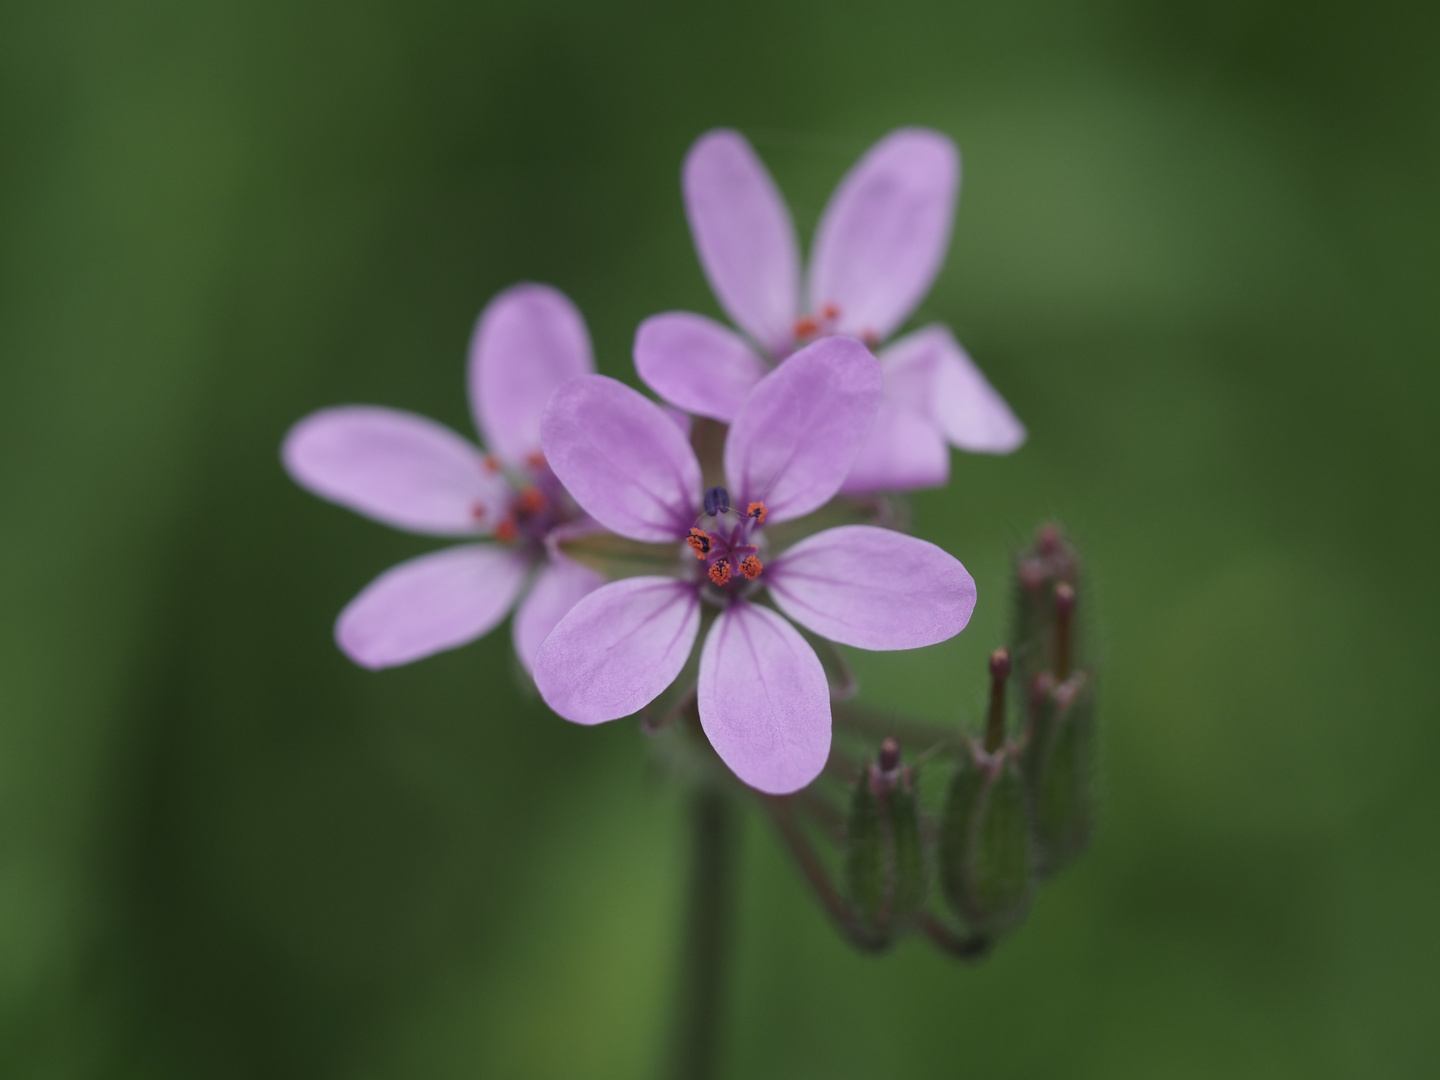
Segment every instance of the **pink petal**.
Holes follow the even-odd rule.
[[[594,362],[585,323],[573,303],[555,288],[537,284],[520,284],[503,291],[488,304],[478,320],[471,342],[468,377],[471,409],[486,446],[508,464],[519,466],[540,450],[540,426],[544,409],[552,393],[572,376],[594,372]]]
[[[945,258],[959,183],[959,156],[951,140],[935,131],[906,127],[893,132],[876,144],[844,178],[824,211],[812,248],[809,285],[811,311],[818,312],[831,303],[839,308],[839,331],[884,339],[900,325],[929,288]]]
[[[691,229],[703,269],[721,305],[733,321],[773,354],[782,355],[792,342],[799,298],[799,248],[790,214],[774,182],[744,137],[732,130],[714,130],[700,137],[689,151],[682,170],[682,188]]]
[[[583,509],[612,531],[639,541],[662,542],[684,536],[695,516],[701,496],[701,471],[686,437],[660,407],[636,391],[606,376],[586,375],[568,381],[552,398],[542,425],[542,447],[550,467]]]
[[[531,557],[494,545],[467,545],[434,552],[402,563],[381,574],[346,606],[336,621],[335,635],[338,645],[354,662],[372,670],[404,664],[469,642],[487,633],[506,616],[521,588],[532,562]]]
[[[702,648],[698,685],[698,703],[702,728],[717,753],[743,782],[763,792],[780,796],[803,788],[818,776],[828,759],[831,740],[831,717],[828,687],[822,665],[811,646],[783,618],[766,608],[740,601],[719,615]]]
[[[965,629],[977,600],[975,581],[957,559],[927,541],[876,526],[841,526],[810,536],[773,559],[765,568],[765,578],[777,607],[792,619],[816,633],[840,643],[870,650],[895,650],[921,647],[946,640]]]
[[[281,459],[293,479],[313,493],[379,521],[413,532],[446,536],[472,535],[489,532],[509,498],[509,488],[502,475],[486,469],[479,449],[441,424],[415,414],[381,407],[347,406],[317,411],[295,424],[284,439]]]
[[[931,336],[938,361],[932,411],[949,441],[961,449],[978,453],[1007,454],[1019,448],[1026,441],[1027,431],[1001,396],[988,382],[973,361],[944,326],[926,327],[896,343],[897,347],[923,335]]]
[[[875,420],[841,490],[848,495],[885,491],[903,491],[942,486],[947,482],[949,474],[949,447],[935,422],[925,413],[906,408],[883,396]]]
[[[512,638],[517,656],[528,672],[532,670],[534,656],[547,636],[574,605],[605,582],[603,576],[568,559],[554,558],[541,567],[528,593],[518,606],[512,625]]]
[[[567,559],[552,559],[541,567],[525,598],[521,600],[510,628],[510,636],[516,646],[516,654],[526,671],[530,671],[540,646],[570,609],[605,583],[605,579],[593,570]]]
[[[750,389],[763,378],[768,369],[747,342],[730,330],[703,316],[684,312],[669,312],[646,319],[637,331],[634,347],[635,367],[641,379],[664,400],[692,414],[730,422]]]
[[[688,442],[692,431],[692,416],[687,412],[668,404],[662,406],[662,411],[676,426]]]
[[[880,365],[864,346],[846,337],[829,337],[805,347],[764,378],[747,397],[729,430],[723,460],[732,498],[742,507],[754,499],[765,502],[770,522],[798,517],[824,504],[836,494],[852,466],[877,411],[882,385]]]
[[[547,637],[535,655],[533,671],[537,687],[547,704],[561,716],[576,723],[595,724],[632,714],[650,702],[679,675],[691,651],[700,624],[699,601],[693,585],[666,577],[635,577],[606,584],[578,602]]]

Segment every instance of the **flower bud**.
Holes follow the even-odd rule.
[[[974,932],[988,935],[1001,933],[1017,925],[1028,911],[1034,892],[1033,852],[1029,820],[1029,800],[1012,745],[991,752],[968,740],[948,795],[941,824],[940,843],[940,881],[948,903]]]
[[[1072,662],[1075,645],[1073,618],[1078,565],[1075,553],[1056,524],[1047,524],[1040,529],[1034,545],[1020,552],[1016,564],[1016,583],[1015,640],[1011,652],[1019,686],[1027,687],[1039,672],[1056,670],[1057,663],[1067,666]],[[1063,632],[1058,628],[1063,620]]]
[[[882,742],[878,761],[866,768],[855,786],[848,819],[845,870],[852,913],[863,931],[879,944],[887,944],[910,928],[924,898],[925,882],[918,813],[911,770],[900,764],[900,746],[894,738],[888,737]]]
[[[1050,877],[1082,853],[1089,839],[1092,821],[1091,788],[1094,700],[1092,680],[1082,671],[1059,683],[1046,672],[1037,677],[1031,689],[1029,726],[1021,764],[1030,792],[1038,868],[1042,876]]]

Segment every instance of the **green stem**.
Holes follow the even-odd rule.
[[[722,1024],[726,966],[732,929],[734,862],[734,821],[732,808],[723,792],[708,787],[697,792],[692,810],[693,842],[680,983],[668,1076],[676,1080],[708,1080],[718,1074],[720,1033]]]

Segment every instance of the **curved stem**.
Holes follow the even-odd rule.
[[[794,819],[788,799],[793,797],[766,797],[764,801],[780,834],[790,851],[805,879],[836,927],[855,947],[867,951],[877,951],[885,948],[885,943],[873,938],[857,925],[845,901],[833,884],[823,864],[799,825]]]
[[[675,1080],[708,1080],[718,1074],[720,1032],[722,1027],[726,964],[732,932],[734,868],[734,813],[724,793],[707,787],[697,792],[692,810],[693,843],[685,920],[681,976],[674,1025],[668,1075]]]

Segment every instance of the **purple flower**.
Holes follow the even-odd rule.
[[[831,718],[827,680],[815,651],[784,617],[756,602],[765,593],[788,619],[837,642],[871,650],[911,649],[947,639],[965,628],[976,600],[975,582],[957,560],[929,542],[877,527],[845,526],[815,533],[782,551],[770,551],[764,528],[807,515],[835,496],[860,450],[881,397],[880,365],[860,343],[833,336],[804,348],[754,386],[736,408],[723,451],[725,486],[702,490],[701,467],[683,434],[655,403],[617,381],[593,374],[574,379],[557,391],[545,414],[541,440],[552,467],[583,509],[608,529],[632,540],[675,545],[676,576],[640,576],[605,584],[575,605],[540,647],[533,664],[536,684],[547,703],[564,718],[590,725],[632,714],[657,697],[683,670],[700,630],[702,604],[719,609],[699,654],[698,705],[703,730],[722,759],[746,784],[776,795],[800,789],[817,776],[829,755]]]
[[[688,217],[703,268],[723,309],[750,340],[703,316],[684,312],[663,313],[644,321],[637,333],[633,355],[640,376],[660,397],[692,413],[729,422],[765,371],[811,339],[830,334],[850,335],[875,348],[898,328],[929,288],[945,257],[959,182],[959,155],[949,138],[927,129],[903,128],[886,135],[843,179],[823,213],[812,247],[803,307],[799,247],[791,217],[770,175],[743,136],[731,130],[710,131],[695,142],[684,163],[682,183]],[[930,325],[894,342],[878,353],[884,373],[884,389],[874,423],[843,490],[852,493],[943,485],[950,469],[947,442],[973,452],[1008,453],[1024,443],[1025,429],[944,325]]]
[[[491,455],[444,426],[416,414],[381,407],[345,406],[317,411],[294,425],[283,442],[282,461],[293,479],[313,493],[397,528],[427,535],[492,539],[439,550],[394,566],[374,580],[342,610],[334,629],[338,645],[356,664],[375,669],[403,664],[473,641],[498,625],[529,585],[512,624],[513,645],[527,671],[540,644],[570,607],[604,581],[597,573],[553,554],[547,542],[554,533],[575,523],[580,514],[540,454],[542,413],[553,390],[573,377],[594,371],[590,343],[581,315],[566,297],[548,286],[521,283],[498,295],[480,316],[470,347],[468,377],[471,411]]]

